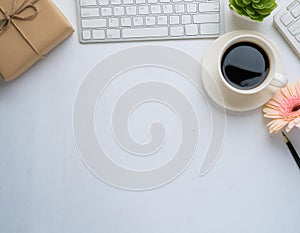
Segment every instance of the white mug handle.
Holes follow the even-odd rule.
[[[288,82],[288,79],[284,76],[278,73],[275,73],[273,78],[269,85],[276,87],[280,87],[278,88],[286,86]]]

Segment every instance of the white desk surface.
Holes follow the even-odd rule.
[[[270,136],[265,128],[265,122],[259,109],[245,113],[228,113],[227,130],[222,155],[208,175],[201,177],[197,175],[202,156],[197,154],[184,173],[168,185],[149,191],[137,192],[120,190],[103,183],[90,172],[83,163],[77,151],[72,131],[72,110],[76,93],[87,72],[97,63],[112,53],[138,45],[164,45],[176,48],[200,60],[213,39],[195,40],[122,43],[80,45],[76,31],[74,35],[17,80],[7,83],[0,80],[0,232],[7,233],[70,233],[82,232],[93,233],[174,233],[197,232],[218,233],[222,232],[265,233],[299,233],[300,203],[300,173],[280,135]],[[226,6],[226,31],[238,29],[252,29],[265,33],[279,48],[285,64],[287,77],[294,82],[300,78],[300,61],[272,25],[272,18],[261,24],[253,24],[239,21],[231,15]],[[76,16],[75,0],[54,1],[76,29],[77,25]],[[288,135],[300,153],[300,130],[294,130]]]

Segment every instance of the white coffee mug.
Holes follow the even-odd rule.
[[[276,72],[276,54],[275,56],[273,45],[272,45],[260,36],[252,34],[243,34],[245,35],[240,35],[231,39],[224,44],[219,55],[218,60],[218,71],[219,75],[225,86],[234,92],[241,94],[253,94],[259,92],[263,90],[270,85],[276,87],[283,87],[287,85],[288,79],[283,75]],[[232,46],[241,42],[246,42],[254,44],[262,49],[266,54],[268,58],[269,62],[269,69],[264,80],[261,83],[254,87],[249,89],[240,89],[234,86],[227,81],[224,76],[222,70],[222,59],[226,51]],[[247,56],[247,54],[244,55]]]

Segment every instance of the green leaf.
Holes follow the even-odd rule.
[[[249,5],[244,9],[247,14],[251,15],[255,15],[256,11],[255,10],[251,5]]]
[[[244,7],[247,5],[245,4],[244,4],[242,0],[235,0],[236,5],[240,7]]]
[[[260,2],[261,3],[252,3],[253,8],[258,9],[264,9],[264,4]]]
[[[269,15],[271,13],[270,9],[265,9],[257,10],[259,9],[255,10],[261,15]]]
[[[264,4],[264,8],[272,8],[274,6],[274,2],[268,1],[270,2],[268,2]]]
[[[247,5],[251,4],[252,0],[243,0],[243,2],[246,6]]]

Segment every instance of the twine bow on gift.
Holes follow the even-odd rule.
[[[22,4],[19,6],[17,6],[17,0],[13,0],[13,5],[11,11],[9,12],[5,11],[0,5],[0,36],[8,29],[10,25],[13,25],[16,29],[30,46],[35,52],[37,55],[42,56],[32,44],[29,40],[19,28],[15,23],[14,20],[23,20],[21,21],[27,20],[31,20],[35,18],[38,15],[39,11],[37,7],[34,4],[40,0],[23,0]],[[3,16],[1,19],[1,15]]]

